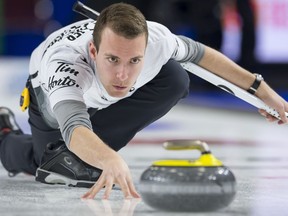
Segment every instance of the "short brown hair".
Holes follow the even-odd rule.
[[[102,32],[105,27],[109,27],[115,33],[126,38],[131,39],[135,38],[141,35],[141,34],[145,34],[146,40],[146,45],[148,38],[148,29],[146,20],[143,14],[135,7],[129,4],[123,3],[117,3],[109,6],[102,11],[97,19],[94,29],[93,36],[93,41],[98,53],[101,40]]]

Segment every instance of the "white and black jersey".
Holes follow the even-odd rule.
[[[90,128],[89,120],[89,116],[83,113],[83,110],[90,108],[103,109],[116,102],[122,99],[130,96],[141,87],[153,79],[159,72],[162,67],[170,58],[180,61],[191,61],[196,62],[200,60],[203,55],[204,49],[201,44],[185,37],[173,34],[164,26],[158,23],[147,21],[149,34],[147,46],[144,58],[144,66],[138,78],[133,86],[126,96],[119,98],[111,97],[105,89],[98,78],[95,62],[89,57],[89,42],[91,42],[95,21],[87,19],[62,28],[52,34],[34,50],[32,54],[29,69],[31,75],[38,73],[32,81],[33,88],[41,89],[42,93],[41,100],[43,103],[39,104],[41,111],[52,127],[60,126],[63,137],[66,141],[70,139],[70,135],[73,128],[71,125],[81,122],[77,116],[73,119],[67,120],[66,116],[62,112],[69,113],[69,112],[82,113],[81,119],[85,119],[83,125]],[[76,112],[77,106],[81,102],[81,108]],[[65,109],[62,108],[65,104]]]

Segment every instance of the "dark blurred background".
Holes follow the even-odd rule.
[[[124,0],[123,2],[131,3],[140,9],[148,20],[160,22],[165,25],[174,33],[188,36],[220,51],[239,64],[252,72],[261,73],[272,87],[276,89],[281,95],[287,98],[288,92],[287,82],[288,78],[288,0],[170,0]],[[70,23],[85,18],[71,11],[75,0],[0,0],[0,57],[29,56],[34,48],[39,44],[52,32]],[[213,95],[217,88],[192,75],[191,80],[191,89],[195,92],[201,92],[206,95]],[[100,12],[106,6],[119,1],[113,0],[82,0],[82,2]]]

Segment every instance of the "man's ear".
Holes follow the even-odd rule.
[[[97,52],[96,48],[93,42],[91,41],[89,44],[89,53],[91,58],[95,61],[96,60]]]

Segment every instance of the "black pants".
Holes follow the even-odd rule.
[[[189,90],[189,78],[187,73],[177,62],[170,60],[162,68],[160,72],[155,78],[135,92],[132,96],[119,101],[102,110],[97,111],[90,119],[93,127],[93,131],[107,144],[112,148],[117,151],[126,145],[135,135],[139,131],[151,123],[155,121],[167,113],[179,100],[187,95]],[[3,166],[9,171],[23,171],[34,175],[39,164],[47,143],[58,140],[61,136],[60,130],[53,129],[46,124],[40,114],[34,93],[30,90],[31,103],[29,109],[29,123],[31,127],[32,135],[17,135],[13,133],[9,134],[3,139],[0,150],[0,156]]]

